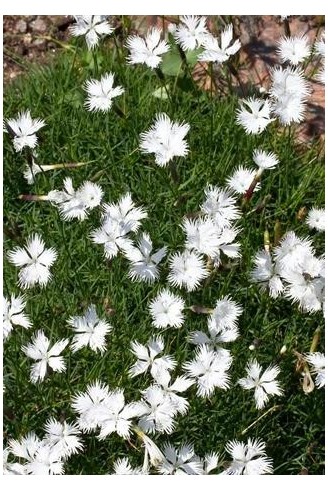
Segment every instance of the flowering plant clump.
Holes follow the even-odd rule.
[[[4,252],[3,333],[4,436],[3,471],[5,475],[220,475],[321,474],[324,470],[323,436],[325,375],[324,331],[325,293],[323,152],[322,137],[314,132],[321,112],[314,107],[324,80],[325,42],[322,16],[316,16],[301,30],[307,16],[272,16],[254,17],[185,15],[153,16],[141,23],[138,16],[100,15],[67,16],[67,36],[60,39],[52,62],[4,88]],[[261,36],[269,35],[271,50],[254,51],[254,46],[268,46]]]

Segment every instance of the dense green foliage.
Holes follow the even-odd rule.
[[[264,230],[268,229],[272,243],[275,223],[279,220],[282,232],[292,230],[302,237],[311,234],[318,253],[323,253],[323,237],[310,230],[296,215],[301,207],[322,206],[324,198],[323,182],[324,164],[316,141],[308,148],[297,146],[292,132],[281,130],[273,123],[259,136],[247,136],[235,120],[237,96],[214,96],[191,87],[180,78],[169,101],[151,96],[160,83],[153,71],[141,66],[129,67],[110,44],[97,50],[97,61],[83,49],[63,52],[51,67],[30,67],[28,74],[5,89],[4,117],[15,117],[20,110],[30,109],[32,116],[44,118],[47,124],[39,133],[38,162],[43,164],[80,161],[92,161],[86,167],[73,170],[59,170],[37,175],[35,185],[29,186],[23,178],[24,154],[16,154],[8,135],[4,136],[4,195],[5,251],[22,244],[32,232],[40,233],[48,246],[54,246],[60,255],[52,268],[53,280],[43,289],[36,287],[27,291],[27,311],[33,323],[33,330],[15,329],[4,345],[5,439],[18,438],[33,430],[42,437],[42,426],[50,416],[73,421],[76,416],[71,409],[71,397],[97,378],[112,387],[123,387],[127,402],[140,399],[140,390],[150,385],[150,375],[129,379],[128,370],[135,360],[129,349],[130,341],[135,339],[143,343],[160,332],[151,325],[148,304],[167,280],[168,256],[163,262],[159,281],[152,285],[132,281],[127,277],[128,261],[121,255],[108,262],[104,257],[102,247],[92,244],[88,234],[100,224],[100,208],[93,211],[85,222],[65,222],[60,219],[57,209],[46,202],[22,202],[16,197],[23,193],[47,194],[51,189],[61,189],[64,177],[71,176],[75,187],[87,179],[98,183],[104,189],[104,202],[113,202],[130,190],[133,200],[147,209],[149,217],[142,222],[142,230],[149,232],[155,248],[167,245],[170,252],[183,249],[184,236],[180,225],[184,216],[197,212],[202,201],[206,184],[223,186],[234,169],[241,164],[252,166],[252,152],[257,147],[277,153],[281,163],[275,170],[264,172],[261,191],[255,193],[240,222],[241,260],[228,261],[195,292],[179,291],[189,305],[215,306],[216,299],[228,294],[244,308],[239,323],[240,337],[230,345],[234,359],[230,371],[232,382],[229,391],[216,390],[210,399],[197,398],[195,386],[187,391],[190,408],[186,416],[178,416],[176,429],[170,436],[160,435],[154,438],[160,444],[168,440],[174,444],[187,441],[194,444],[196,453],[201,456],[210,451],[217,451],[227,460],[224,447],[228,440],[259,436],[267,443],[267,455],[272,457],[276,474],[297,474],[305,467],[311,475],[324,472],[323,424],[324,420],[324,390],[316,389],[307,396],[303,393],[293,351],[308,352],[315,329],[323,323],[322,314],[304,314],[284,298],[274,300],[249,282],[253,256],[263,245]],[[107,317],[114,330],[108,335],[108,348],[104,356],[87,349],[73,353],[66,348],[67,372],[53,374],[35,386],[29,382],[30,361],[20,349],[30,341],[31,333],[41,328],[53,341],[73,336],[66,322],[70,316],[81,314],[90,303],[96,304],[99,315]],[[156,167],[153,156],[142,155],[138,149],[140,133],[148,129],[157,112],[166,112],[173,120],[189,122],[191,128],[187,138],[191,150],[186,158],[177,160],[178,183],[173,180],[169,168]],[[142,462],[142,450],[132,435],[131,441],[139,451],[115,434],[100,442],[94,434],[84,435],[85,452],[70,458],[65,466],[67,474],[103,474],[112,472],[113,461],[127,454],[134,464]],[[261,412],[256,409],[252,392],[245,392],[236,381],[245,374],[245,365],[252,356],[266,367],[276,361],[282,370],[279,376],[285,395],[273,398]],[[125,94],[116,101],[127,117],[121,117],[113,110],[107,114],[87,112],[83,105],[85,95],[82,86],[89,77],[96,78],[106,71],[115,72],[115,84],[125,87]],[[169,329],[163,332],[167,353],[173,354],[178,362],[177,372],[182,373],[181,364],[193,356],[194,347],[185,340],[189,331],[206,329],[206,316],[189,312],[181,330]],[[16,268],[4,258],[4,296],[19,292]],[[241,432],[275,404],[277,408],[257,422],[242,437]],[[257,206],[270,193],[264,209],[256,210]],[[282,356],[278,353],[284,344],[288,351]],[[256,352],[248,350],[256,338]],[[323,350],[324,341],[321,337],[319,350]]]

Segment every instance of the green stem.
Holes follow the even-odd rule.
[[[161,83],[162,87],[164,89],[171,104],[173,103],[172,100],[171,95],[168,90],[165,81],[165,76],[163,72],[160,67],[156,67],[155,70],[155,72],[159,79]]]
[[[95,75],[97,78],[99,74],[99,69],[97,55],[96,50],[92,50],[93,59],[94,63]]]

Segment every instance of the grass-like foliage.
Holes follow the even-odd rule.
[[[289,230],[301,237],[310,237],[318,255],[323,252],[323,236],[306,226],[302,208],[323,207],[324,164],[320,145],[315,141],[307,146],[298,143],[290,126],[284,129],[274,121],[259,135],[248,135],[236,121],[238,97],[233,91],[228,95],[198,89],[187,70],[184,77],[169,77],[169,98],[164,89],[158,98],[152,94],[161,87],[161,81],[154,71],[142,65],[126,65],[127,50],[116,47],[111,40],[89,52],[79,40],[73,40],[73,49],[62,50],[50,66],[31,66],[25,76],[5,88],[4,115],[9,118],[26,109],[47,123],[38,134],[37,163],[90,162],[80,168],[55,170],[37,174],[31,186],[22,176],[27,154],[15,152],[9,134],[4,135],[4,209],[5,253],[23,244],[30,235],[40,233],[48,247],[54,247],[59,255],[51,270],[54,278],[43,288],[38,285],[25,291],[28,314],[33,324],[33,329],[16,328],[4,344],[4,437],[18,439],[32,430],[42,437],[44,424],[51,417],[72,422],[77,418],[72,406],[72,398],[95,380],[104,381],[111,389],[123,388],[126,402],[136,401],[152,381],[149,373],[130,378],[129,371],[136,359],[131,350],[131,340],[146,344],[150,337],[161,334],[165,343],[165,354],[173,355],[177,363],[175,374],[183,374],[182,365],[193,358],[196,347],[187,341],[189,333],[196,330],[206,331],[207,315],[185,310],[185,320],[181,328],[159,331],[152,324],[148,305],[164,287],[168,287],[169,254],[184,250],[183,218],[195,216],[204,199],[206,185],[225,186],[227,179],[239,165],[252,166],[253,151],[257,148],[277,154],[280,164],[262,175],[261,187],[243,207],[239,225],[240,258],[225,259],[195,292],[169,287],[184,299],[186,305],[214,308],[217,300],[228,295],[244,309],[238,321],[240,336],[228,346],[234,359],[229,371],[231,382],[228,390],[216,389],[210,398],[197,397],[195,385],[188,389],[186,397],[191,405],[185,415],[177,415],[175,430],[170,434],[156,434],[151,436],[161,448],[167,440],[176,446],[187,442],[194,445],[195,453],[202,456],[214,450],[220,454],[222,472],[229,457],[225,451],[226,442],[233,440],[246,441],[248,437],[264,440],[276,474],[297,474],[306,468],[310,474],[322,474],[324,470],[323,436],[324,390],[316,389],[305,395],[295,353],[308,353],[316,329],[323,326],[322,312],[305,313],[285,297],[273,298],[250,281],[254,256],[264,245],[264,235],[271,244]],[[149,215],[142,220],[141,231],[149,233],[155,250],[167,245],[169,252],[161,263],[159,280],[153,283],[130,281],[128,260],[121,254],[108,261],[104,256],[102,246],[91,243],[90,232],[100,226],[101,208],[92,209],[84,221],[63,221],[57,209],[49,202],[29,202],[18,199],[21,194],[47,195],[52,189],[62,189],[64,177],[71,177],[75,189],[88,179],[104,190],[103,202],[115,202],[129,191],[136,206],[143,206]],[[67,322],[72,317],[82,315],[90,304],[95,304],[99,316],[112,325],[104,354],[85,347],[75,352],[68,348],[62,353],[68,366],[65,372],[52,372],[40,383],[30,383],[31,361],[22,350],[36,331],[42,330],[52,343],[64,338],[72,338],[73,332]],[[142,465],[144,451],[133,433],[130,441],[113,434],[101,440],[92,432],[83,435],[84,451],[70,457],[65,464],[65,474],[109,474],[117,458],[128,456],[132,466]],[[153,155],[139,152],[140,134],[150,129],[157,113],[166,113],[172,120],[191,125],[186,139],[190,149],[186,157],[179,157],[165,167],[156,166]],[[253,391],[245,391],[237,381],[245,376],[247,363],[254,358],[265,368],[274,364],[280,367],[279,382],[284,394],[270,399],[262,410],[256,409]],[[89,112],[84,105],[86,99],[85,82],[108,72],[115,73],[115,84],[125,89],[109,112]],[[4,256],[4,296],[21,293],[18,283],[18,271]],[[323,351],[324,341],[321,335],[318,350]]]

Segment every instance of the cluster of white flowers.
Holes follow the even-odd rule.
[[[261,187],[259,180],[264,170],[275,168],[279,162],[278,157],[274,153],[270,152],[269,153],[260,149],[255,149],[253,152],[253,160],[257,167],[257,170],[248,168],[244,166],[240,165],[227,180],[228,187],[237,194],[245,194],[251,187],[253,183],[255,184],[253,190],[254,192],[258,191]]]
[[[239,332],[237,323],[238,319],[242,312],[242,308],[227,296],[217,300],[216,305],[208,319],[207,325],[208,327],[208,336],[205,332],[199,331],[192,331],[189,335],[190,342],[196,345],[201,345],[206,344],[209,349],[220,353],[221,357],[231,358],[230,352],[220,346],[223,343],[232,342],[238,338]]]
[[[150,466],[162,475],[206,475],[223,466],[222,474],[268,474],[273,472],[272,460],[266,455],[264,441],[249,439],[246,444],[233,439],[225,445],[233,460],[227,464],[220,462],[218,453],[213,452],[201,457],[195,454],[194,446],[187,442],[176,447],[168,441],[160,450],[147,434],[170,434],[175,430],[178,416],[185,416],[190,408],[186,393],[191,388],[202,398],[211,397],[216,389],[226,390],[232,386],[230,371],[234,356],[224,345],[239,338],[238,320],[244,309],[227,294],[219,298],[207,319],[207,331],[190,331],[186,337],[189,343],[197,346],[193,358],[179,366],[174,357],[167,353],[168,346],[162,336],[151,337],[145,345],[135,340],[131,340],[130,351],[136,359],[127,372],[130,378],[150,379],[150,384],[140,390],[140,399],[128,402],[120,386],[109,387],[98,380],[89,383],[85,390],[73,396],[72,407],[77,414],[77,421],[71,424],[50,418],[45,425],[45,436],[41,440],[34,432],[19,440],[11,439],[4,453],[4,473],[11,474],[54,475],[63,474],[66,460],[83,449],[80,434],[98,431],[97,438],[101,440],[115,433],[124,439],[129,439],[133,430],[141,440],[145,451],[144,466],[133,468],[126,456],[114,462],[114,474],[149,474]],[[171,287],[185,288],[188,293],[196,290],[204,279],[221,267],[225,259],[240,258],[240,243],[235,240],[241,229],[235,223],[241,216],[236,195],[260,190],[263,170],[276,168],[280,161],[276,154],[256,148],[252,154],[256,169],[239,166],[226,181],[226,187],[208,185],[205,189],[205,197],[195,218],[184,217],[181,226],[185,235],[184,250],[170,254],[167,281]],[[283,295],[298,303],[303,311],[311,313],[324,309],[324,257],[316,257],[311,240],[297,237],[294,232],[288,232],[273,250],[261,250],[255,256],[251,279],[274,298]],[[237,112],[237,122],[250,134],[260,134],[276,117],[284,125],[302,121],[305,114],[305,103],[310,91],[303,70],[296,66],[308,57],[311,51],[306,35],[280,39],[277,50],[282,61],[293,65],[271,69],[272,83],[266,99],[251,97],[243,100]],[[150,284],[159,279],[159,265],[167,255],[167,245],[155,250],[148,232],[137,234],[147,214],[143,207],[137,207],[128,191],[116,202],[102,205],[101,225],[89,234],[93,242],[104,246],[104,256],[110,260],[120,253],[129,263],[128,278]],[[72,339],[63,338],[53,343],[43,330],[37,330],[29,343],[20,348],[34,362],[30,371],[30,381],[35,384],[44,380],[53,372],[64,373],[67,362],[62,354],[68,345],[73,353],[85,347],[102,355],[107,349],[107,336],[113,328],[105,319],[98,316],[96,305],[90,304],[82,315],[68,317],[67,322],[73,334]],[[182,16],[178,24],[170,26],[170,31],[181,51],[202,50],[196,55],[199,62],[223,64],[241,49],[240,40],[234,40],[232,23],[226,26],[217,39],[208,31],[206,16]],[[158,113],[150,129],[140,134],[139,150],[145,154],[154,154],[157,166],[164,167],[176,157],[186,157],[190,150],[185,138],[191,125],[172,121],[166,113]],[[50,269],[58,257],[55,248],[46,248],[40,235],[29,236],[25,247],[16,247],[8,253],[8,260],[19,268],[18,283],[24,289],[38,285],[45,286],[52,277]],[[65,178],[63,190],[51,190],[44,198],[57,207],[63,220],[85,220],[91,210],[101,205],[104,193],[100,186],[85,180],[76,191],[70,178]],[[282,396],[283,391],[277,379],[281,368],[272,364],[266,370],[253,358],[246,366],[246,376],[236,382],[245,390],[254,390],[255,405],[260,411],[268,402],[270,396]],[[125,45],[129,50],[127,64],[144,64],[159,73],[163,55],[169,51],[170,45],[161,38],[162,30],[153,26],[144,37],[129,35]],[[187,311],[186,300],[165,287],[148,304],[152,325],[157,329],[182,329]],[[124,87],[114,85],[114,73],[102,74],[100,80],[92,78],[86,81],[83,88],[87,93],[86,108],[90,111],[109,112],[114,98],[124,93]],[[24,147],[34,150],[38,143],[37,133],[46,123],[41,119],[32,119],[30,111],[19,113],[18,118],[5,120],[5,129],[12,137],[15,151],[21,152]],[[70,29],[73,36],[85,36],[88,49],[96,48],[102,35],[110,35],[114,30],[106,16],[74,16],[76,22]],[[29,329],[33,324],[25,313],[26,297],[12,294],[10,299],[4,299],[3,336],[6,340],[16,325]],[[315,383],[319,389],[325,385],[325,355],[317,352],[303,355],[316,378]],[[322,232],[325,228],[325,210],[312,207],[305,220],[309,227]],[[36,173],[60,166],[35,164],[36,152],[29,151],[32,163],[25,167],[24,176],[32,184]],[[314,46],[315,53],[324,59],[324,33]],[[324,67],[318,79],[324,80]]]
[[[129,236],[130,232],[137,232],[140,226],[140,221],[148,216],[142,207],[136,207],[129,192],[120,199],[117,204],[112,203],[103,205],[103,215],[101,227],[91,232],[91,239],[95,243],[104,245],[104,249],[105,257],[110,259],[116,256],[121,251],[129,261],[130,265],[128,276],[133,280],[145,281],[150,283],[155,281],[159,276],[158,265],[166,255],[167,247],[165,246],[154,252],[152,242],[148,233],[142,233],[135,246]]]
[[[256,265],[251,273],[251,280],[260,285],[261,289],[269,288],[269,293],[271,297],[275,298],[282,294],[294,302],[298,302],[301,309],[306,312],[315,312],[324,308],[325,278],[324,280],[325,262],[324,257],[316,257],[312,243],[308,238],[300,238],[293,232],[288,232],[277,246],[273,248],[272,254],[266,250],[262,250],[256,253],[254,261]]]
[[[70,456],[79,452],[84,448],[80,438],[80,431],[76,423],[70,424],[65,421],[61,423],[52,418],[45,423],[45,436],[41,440],[33,431],[19,440],[11,439],[4,451],[4,474],[23,475],[59,475],[64,474],[64,464]],[[20,462],[8,461],[14,457],[19,458]]]
[[[103,244],[105,257],[110,259],[116,256],[121,251],[132,246],[132,242],[128,235],[131,231],[135,232],[139,229],[141,220],[147,217],[147,213],[140,207],[136,207],[129,192],[127,194],[121,197],[117,204],[113,203],[103,205],[103,219],[101,227],[91,232],[91,237],[92,241],[97,244]]]
[[[115,433],[124,438],[128,438],[130,434],[133,419],[141,415],[140,410],[140,406],[136,403],[130,403],[126,404],[123,389],[110,390],[108,386],[103,384],[96,380],[93,384],[88,385],[85,393],[80,393],[73,398],[72,407],[79,415],[77,420],[79,428],[84,432],[88,432],[93,431],[99,428],[100,432],[97,438],[102,439],[113,433]]]
[[[219,455],[215,452],[207,453],[203,458],[197,455],[192,444],[188,443],[183,444],[177,447],[168,442],[164,444],[162,450],[155,445],[149,438],[147,442],[150,447],[150,454],[154,453],[156,457],[151,461],[151,465],[157,473],[164,475],[206,475],[210,474],[220,466]],[[261,475],[273,473],[273,460],[266,455],[265,444],[261,439],[248,439],[246,443],[240,442],[236,440],[229,441],[226,445],[226,450],[232,458],[226,469],[218,474],[225,475]],[[150,465],[146,464],[143,468],[132,468],[127,458],[121,458],[116,461],[114,465],[114,474],[123,475],[149,474]]]
[[[272,69],[271,72],[271,87],[269,92],[271,98],[273,114],[278,117],[282,125],[289,125],[293,122],[299,123],[305,118],[305,103],[310,92],[309,85],[305,78],[304,72],[299,68],[290,67],[284,68],[280,66]]]
[[[284,37],[278,43],[278,53],[282,61],[290,63],[291,66],[284,67],[280,66],[276,66],[271,69],[271,85],[268,93],[270,98],[263,99],[251,97],[240,102],[240,107],[237,111],[237,121],[245,130],[249,134],[258,134],[264,131],[268,124],[278,118],[280,122],[283,126],[289,125],[294,122],[299,123],[305,119],[306,102],[310,92],[310,86],[301,67],[296,66],[310,56],[311,50],[307,36],[303,35],[291,37]],[[315,42],[314,47],[316,53],[325,61],[325,53],[324,32],[319,39]],[[318,80],[324,83],[324,66],[317,75]]]

